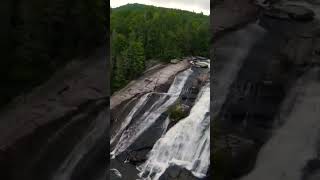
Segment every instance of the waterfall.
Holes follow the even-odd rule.
[[[254,46],[257,42],[263,39],[267,31],[260,26],[259,22],[255,22],[244,27],[238,30],[228,34],[213,44],[217,46],[214,53],[216,57],[214,62],[216,66],[214,70],[214,77],[212,77],[214,90],[214,100],[211,105],[212,108],[211,113],[212,117],[217,117],[226,99],[233,81],[234,82],[248,55]]]
[[[143,96],[137,104],[125,119],[121,126],[120,130],[116,136],[112,138],[112,142],[115,141],[115,137],[120,136],[120,137],[113,151],[111,152],[112,158],[125,151],[136,139],[156,121],[178,98],[188,78],[193,71],[191,69],[187,69],[176,76],[174,80],[167,93],[149,93]],[[148,100],[151,95],[156,95],[160,98],[150,106],[148,107],[145,106]],[[144,111],[142,114],[137,112],[143,109]]]
[[[161,138],[156,142],[152,150],[151,150],[147,161],[137,169],[142,172],[138,175],[144,179],[150,179],[157,180],[171,164],[182,166],[189,170],[197,177],[201,178],[206,176],[207,171],[210,164],[210,114],[209,116],[210,108],[210,86],[209,83],[203,87],[199,94],[195,104],[191,110],[189,116],[181,120],[174,126]]]
[[[319,122],[320,108],[320,84],[317,79],[318,79],[319,70],[315,71],[312,71],[301,78],[286,98],[279,116],[280,118],[280,122],[284,124],[276,130],[271,138],[262,148],[258,155],[256,166],[251,173],[241,180],[298,180],[302,179],[302,175],[303,169],[308,161],[317,157],[317,147],[319,140],[320,120]]]
[[[148,93],[144,95],[140,98],[138,102],[133,108],[125,119],[121,125],[120,129],[118,131],[117,129],[116,136],[115,134],[112,138],[111,136],[111,142],[109,143],[113,144],[116,139],[117,138],[121,135],[123,131],[130,123],[133,117],[146,103],[151,94],[149,93]]]
[[[107,111],[103,111],[102,110],[96,118],[96,119],[92,124],[89,131],[74,148],[72,151],[64,161],[61,165],[59,169],[55,173],[53,176],[52,180],[59,180],[66,179],[64,180],[71,179],[72,174],[75,172],[76,167],[81,161],[81,159],[93,149],[97,140],[104,136],[105,131],[108,126],[108,123],[105,118],[107,117]]]

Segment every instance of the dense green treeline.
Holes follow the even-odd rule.
[[[139,76],[145,70],[145,66],[149,59],[154,59],[167,61],[173,58],[178,58],[193,55],[208,56],[209,52],[209,16],[180,10],[162,8],[137,4],[130,4],[118,8],[112,9],[111,16],[111,27],[112,81],[111,87],[113,92],[124,86],[129,81]]]
[[[47,79],[57,68],[65,63],[72,58],[86,55],[99,46],[105,44],[107,15],[106,13],[108,6],[104,0],[21,0],[6,0],[3,2],[1,39],[2,58],[0,62],[0,79],[2,83],[0,90],[1,95],[0,100],[0,105],[6,103],[13,97],[31,88]]]

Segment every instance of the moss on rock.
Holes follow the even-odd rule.
[[[168,111],[169,113],[169,118],[173,121],[178,121],[188,116],[188,108],[184,106],[184,105],[180,103],[176,103],[176,104],[170,107]]]

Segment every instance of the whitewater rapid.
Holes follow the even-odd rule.
[[[156,142],[149,154],[148,159],[145,163],[138,167],[138,170],[142,172],[138,175],[143,179],[148,179],[157,180],[165,171],[169,166],[175,164],[183,167],[189,170],[197,177],[201,178],[206,176],[210,163],[210,114],[209,116],[210,108],[210,85],[208,82],[202,89],[199,94],[195,104],[191,110],[189,116],[181,120],[174,126],[162,137]]]
[[[115,147],[111,153],[112,158],[114,158],[118,155],[123,152],[146,130],[159,118],[161,114],[162,114],[177,100],[188,78],[193,72],[191,69],[187,69],[176,76],[174,80],[167,93],[154,93],[156,92],[149,93],[143,96],[131,111],[125,119],[116,135],[111,139],[111,144],[119,137],[120,137]],[[159,99],[150,106],[145,106],[148,101],[152,95],[159,96]],[[143,113],[138,113],[143,110]]]

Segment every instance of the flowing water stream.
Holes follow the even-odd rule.
[[[292,88],[283,102],[281,111],[275,120],[276,123],[280,122],[280,127],[277,123],[271,137],[261,149],[258,155],[254,169],[246,176],[240,179],[243,180],[299,180],[303,179],[305,168],[309,161],[314,159],[319,156],[318,152],[320,125],[319,117],[320,113],[320,85],[318,81],[319,75],[319,69],[313,68],[303,75]],[[282,4],[299,5],[312,9],[315,13],[315,21],[319,21],[320,9],[318,4],[305,1],[291,0],[283,0]]]
[[[295,86],[290,94],[286,99],[284,106],[292,106],[289,111],[287,110],[280,113],[280,121],[284,124],[276,130],[271,138],[262,148],[257,159],[256,166],[252,172],[240,180],[254,180],[258,179],[263,180],[301,180],[302,178],[303,169],[309,160],[317,157],[317,144],[319,140],[320,120],[319,122],[320,108],[320,85],[317,81],[319,70],[315,71],[313,70],[303,77]]]
[[[119,139],[116,144],[111,154],[112,158],[114,158],[118,155],[126,150],[136,139],[156,121],[160,116],[162,114],[177,100],[188,78],[192,73],[192,69],[187,69],[176,76],[174,80],[167,93],[149,93],[141,97],[141,98],[125,119],[122,124],[116,135],[111,138],[111,143],[114,143],[119,136]],[[145,106],[152,95],[158,96],[158,99],[150,106]]]
[[[148,154],[147,159],[136,168],[140,171],[139,178],[156,180],[173,164],[188,170],[196,177],[201,178],[206,176],[210,163],[210,117],[209,113],[210,105],[210,84],[207,83],[201,87],[200,93],[194,94],[194,104],[188,116],[171,127],[169,125],[171,121],[169,117],[162,120],[158,126],[163,134],[153,145],[152,149]],[[167,93],[159,93],[153,92],[142,95],[125,118],[115,134],[111,138],[111,144],[113,147],[111,154],[113,159],[122,153],[130,150],[130,146],[138,140],[140,136],[156,123],[160,116],[166,112],[170,106],[174,104],[184,93],[191,95],[190,88],[191,82],[197,82],[198,73],[191,68],[177,74]]]
[[[200,178],[205,177],[210,163],[210,117],[209,113],[210,101],[210,85],[206,84],[201,90],[195,104],[191,110],[190,115],[184,119],[181,120],[174,126],[161,138],[157,141],[150,153],[147,161],[137,169],[141,170],[140,176],[144,179],[150,179],[157,180],[171,164],[175,164],[184,167],[192,172],[196,176]]]
[[[70,154],[61,165],[61,166],[54,175],[52,179],[53,180],[72,179],[71,177],[76,170],[75,170],[77,166],[81,163],[82,158],[87,154],[93,152],[91,152],[94,147],[99,140],[99,139],[103,138],[106,131],[105,132],[105,127],[108,127],[108,121],[106,121],[105,117],[107,116],[107,112],[102,110],[93,122],[91,126],[89,131],[86,136],[85,135],[74,148]],[[101,172],[101,176],[105,178],[105,173]]]

